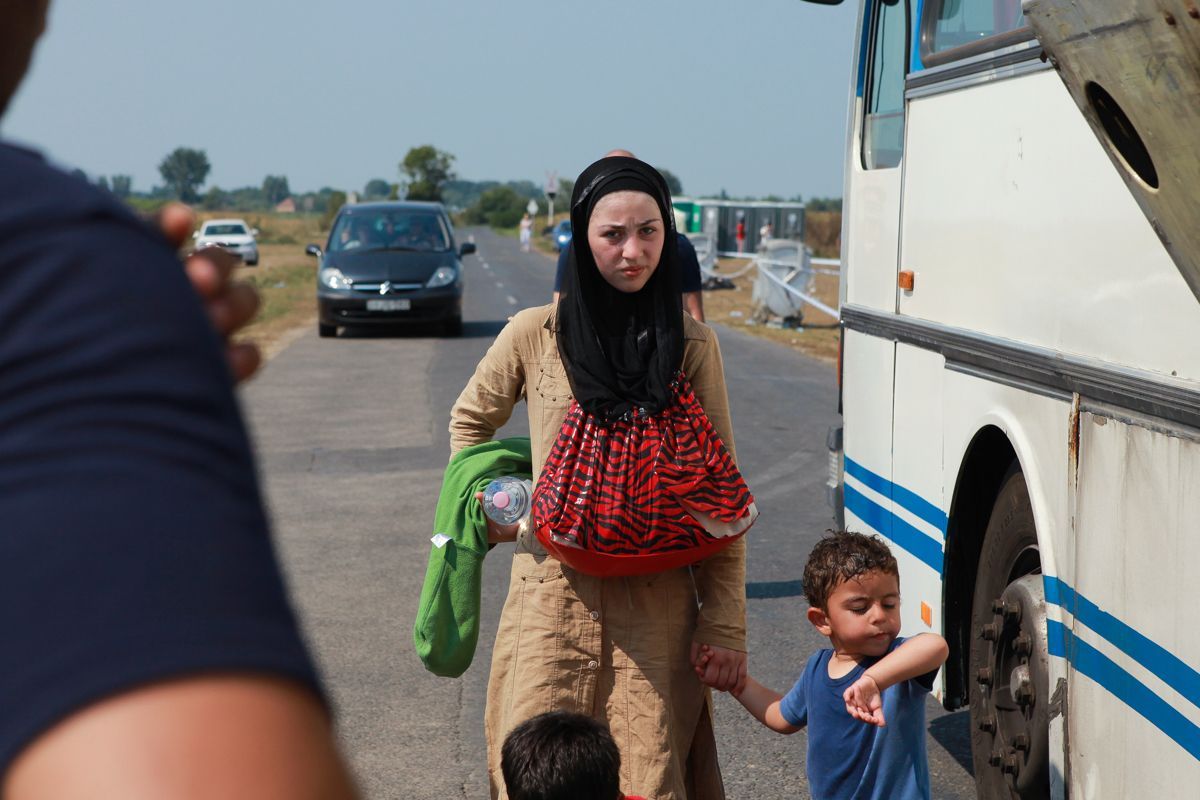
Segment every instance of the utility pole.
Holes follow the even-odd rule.
[[[556,196],[558,183],[556,171],[547,171],[547,180],[544,188],[545,194],[548,199],[548,217],[547,224],[552,226],[554,215],[554,200]]]

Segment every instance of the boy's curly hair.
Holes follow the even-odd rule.
[[[830,533],[819,541],[810,554],[803,573],[803,586],[807,600],[812,607],[825,609],[829,597],[839,584],[868,572],[875,571],[898,576],[898,564],[885,543],[877,537],[844,530]]]

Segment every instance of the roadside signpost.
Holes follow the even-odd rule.
[[[547,224],[552,226],[554,214],[554,200],[556,196],[558,183],[556,171],[546,171],[547,178],[544,190],[545,194],[548,199],[548,215]]]

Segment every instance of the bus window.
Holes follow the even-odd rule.
[[[1031,39],[1033,35],[1026,22],[1020,0],[932,0],[925,7],[921,31],[921,49],[922,63],[926,66],[933,66]]]
[[[904,95],[908,40],[907,3],[903,0],[881,0],[874,4],[875,8],[869,58],[869,75],[862,140],[862,162],[865,169],[893,168],[899,165],[902,156],[904,136]]]

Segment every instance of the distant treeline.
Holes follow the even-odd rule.
[[[270,211],[286,200],[291,211],[318,214],[328,221],[349,198],[366,201],[400,199],[441,201],[466,224],[485,224],[504,228],[516,226],[533,199],[540,214],[548,211],[549,201],[540,185],[530,180],[506,181],[471,181],[460,178],[451,170],[456,157],[429,144],[411,148],[398,168],[404,180],[394,183],[378,177],[367,181],[361,192],[323,187],[317,191],[293,193],[285,175],[266,175],[261,185],[227,189],[213,185],[201,192],[212,167],[204,150],[180,146],[164,157],[158,168],[164,182],[146,192],[134,192],[130,175],[98,176],[94,182],[137,207],[150,210],[169,200],[181,200],[208,210],[259,212]],[[805,203],[810,211],[841,211],[841,198],[812,198]],[[558,210],[566,210],[574,182],[559,179],[556,200]],[[683,184],[669,169],[658,167],[674,194],[683,194]],[[783,199],[772,196],[740,199],[776,201]],[[731,200],[722,189],[718,197]],[[87,180],[82,170],[75,173]]]

